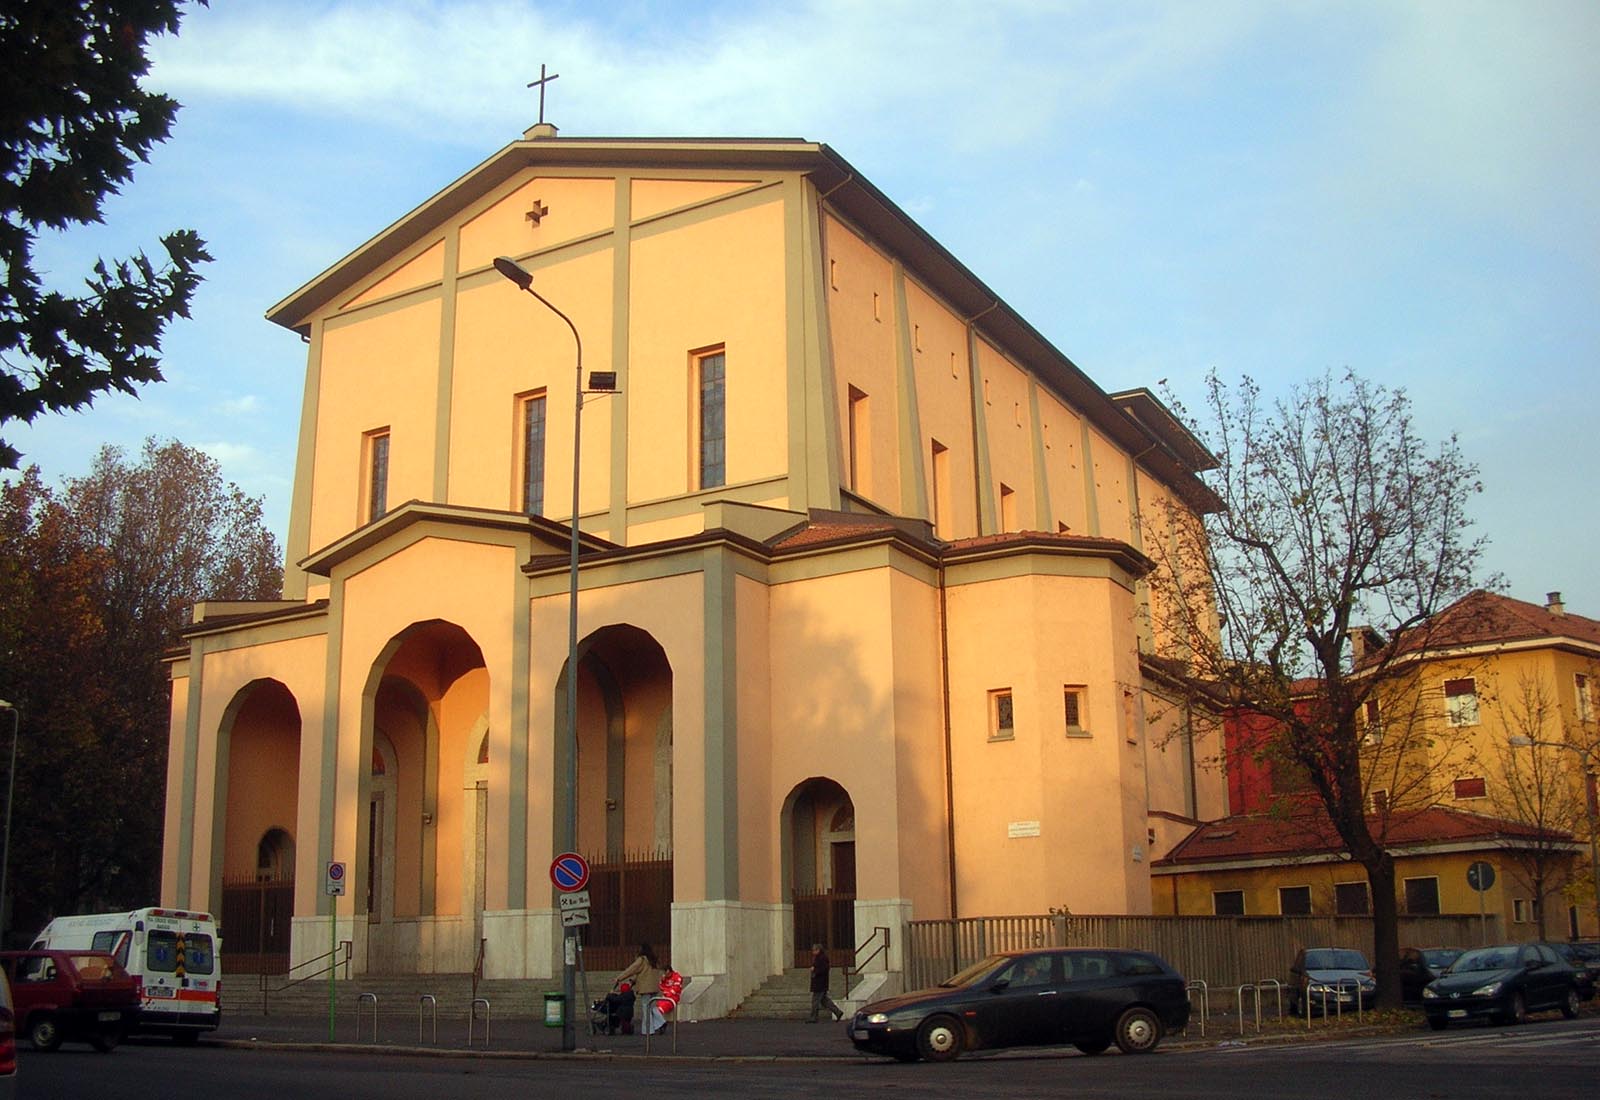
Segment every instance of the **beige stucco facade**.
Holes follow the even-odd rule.
[[[844,898],[857,942],[911,918],[1004,913],[1152,911],[1149,863],[1158,828],[1223,813],[1223,783],[1196,745],[1149,720],[1147,569],[1136,521],[1143,497],[1209,506],[1187,436],[1140,422],[1123,396],[1107,395],[827,147],[803,142],[580,141],[531,131],[273,308],[269,318],[306,336],[308,355],[283,602],[203,607],[175,663],[162,903],[220,909],[226,892],[292,849],[295,961],[328,949],[327,860],[351,869],[330,934],[353,943],[357,971],[464,971],[537,978],[560,969],[560,931],[548,869],[565,817],[567,631],[576,348],[568,325],[490,266],[497,255],[514,257],[581,336],[584,369],[616,372],[617,391],[582,398],[576,847],[600,862],[647,850],[670,860],[670,959],[695,981],[694,1014],[720,1014],[794,958],[800,896]],[[902,935],[871,964],[896,981]]]

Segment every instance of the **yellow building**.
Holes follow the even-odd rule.
[[[1396,858],[1397,895],[1402,913],[1474,913],[1480,900],[1466,880],[1467,866],[1487,861],[1496,880],[1481,900],[1512,938],[1595,937],[1600,896],[1595,857],[1595,766],[1600,765],[1600,730],[1596,724],[1594,685],[1600,670],[1600,622],[1567,612],[1556,592],[1542,606],[1479,590],[1452,605],[1403,639],[1389,679],[1366,708],[1363,753],[1370,829]],[[1349,914],[1367,912],[1366,873],[1345,854],[1309,790],[1256,791],[1237,781],[1233,816],[1202,825],[1158,862],[1157,911],[1186,914],[1215,912]],[[1357,662],[1369,662],[1383,639],[1366,634],[1357,638]],[[1246,760],[1231,770],[1236,781],[1259,767]],[[1264,814],[1264,799],[1277,804],[1277,813]],[[1250,751],[1242,744],[1229,746],[1230,753]]]
[[[819,937],[842,952],[912,917],[1043,912],[1151,912],[1150,859],[1196,820],[1223,812],[1222,781],[1196,763],[1218,753],[1205,731],[1147,727],[1143,655],[1154,650],[1136,514],[1169,498],[1198,510],[1215,504],[1196,476],[1210,457],[1146,390],[1106,394],[829,147],[802,141],[568,140],[539,125],[272,308],[269,319],[305,336],[308,353],[283,602],[202,606],[175,662],[162,903],[216,909],[265,880],[292,912],[292,940],[258,946],[302,961],[350,939],[359,973],[483,970],[490,977],[547,976],[560,969],[560,921],[548,872],[568,810],[565,710],[571,520],[580,522],[576,846],[597,865],[589,966],[650,937],[697,983],[696,1013],[723,1013]],[[322,875],[327,860],[347,862],[351,887],[331,928]],[[615,391],[578,398],[576,335],[587,371],[615,372]],[[546,309],[493,266],[502,255],[529,271]],[[873,962],[892,989],[904,937]]]

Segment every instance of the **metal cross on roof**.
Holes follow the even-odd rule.
[[[539,124],[544,124],[545,102],[545,92],[547,83],[558,78],[560,74],[552,74],[546,75],[546,65],[541,63],[541,75],[539,79],[530,83],[526,86],[533,89],[536,85],[539,89]]]

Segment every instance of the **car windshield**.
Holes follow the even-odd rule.
[[[1437,969],[1441,969],[1448,966],[1458,958],[1462,952],[1457,949],[1430,949],[1422,951],[1422,957],[1428,966]]]
[[[1369,969],[1366,959],[1359,951],[1344,949],[1319,949],[1306,951],[1304,965],[1307,970],[1330,970],[1335,969],[1364,970]]]
[[[942,988],[957,988],[974,984],[994,970],[1010,961],[1007,956],[994,955],[985,958],[967,967],[938,985]]]
[[[1450,972],[1454,974],[1502,970],[1515,967],[1519,948],[1513,945],[1482,948],[1465,952],[1451,965]]]

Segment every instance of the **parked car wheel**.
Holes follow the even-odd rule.
[[[1128,1009],[1118,1020],[1115,1031],[1115,1040],[1118,1047],[1124,1054],[1146,1053],[1155,1049],[1162,1036],[1162,1026],[1156,1014],[1147,1008],[1136,1007]]]
[[[114,1050],[119,1043],[122,1036],[118,1029],[112,1028],[95,1033],[90,1039],[91,1045],[98,1051],[102,1053],[108,1053]]]
[[[1513,1025],[1520,1025],[1526,1022],[1527,1014],[1525,998],[1521,992],[1515,992],[1510,1000],[1506,1011],[1502,1016],[1502,1023]]]
[[[923,1059],[932,1062],[952,1061],[960,1055],[963,1043],[960,1024],[953,1018],[946,1016],[935,1016],[924,1022],[917,1034],[917,1044],[919,1053]]]
[[[38,1014],[29,1023],[29,1039],[33,1049],[43,1052],[55,1051],[61,1045],[62,1037],[59,1026],[54,1017],[47,1014]]]
[[[1580,1010],[1580,999],[1575,989],[1569,989],[1561,1005],[1560,1010],[1564,1018],[1571,1019],[1576,1018]]]
[[[1099,1055],[1108,1049],[1112,1043],[1110,1038],[1079,1041],[1073,1044],[1079,1051],[1087,1055]]]

